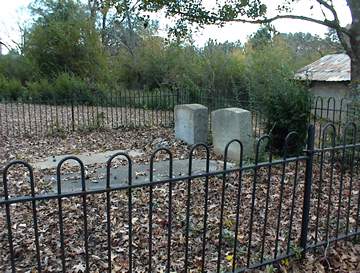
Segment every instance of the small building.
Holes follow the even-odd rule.
[[[343,110],[346,106],[350,95],[350,88],[349,86],[351,78],[351,64],[350,57],[346,54],[331,54],[325,56],[314,62],[298,70],[295,75],[295,79],[303,81],[307,81],[310,85],[310,90],[316,99],[318,97],[322,98],[322,103],[319,99],[318,104],[319,108],[333,109],[335,104],[336,113],[341,109]],[[323,116],[326,113],[322,113]]]
[[[327,55],[297,71],[295,75],[296,79],[310,82],[310,87],[315,96],[329,97],[340,98],[346,98],[350,95],[349,92],[350,92],[349,85],[351,77],[351,70],[350,59],[347,54],[330,54],[332,55]]]

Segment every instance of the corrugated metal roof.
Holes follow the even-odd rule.
[[[297,71],[295,78],[300,80],[321,81],[327,81],[331,82],[342,81],[350,81],[351,77],[350,75],[351,71],[350,57],[346,54],[330,54],[332,55],[327,55]]]

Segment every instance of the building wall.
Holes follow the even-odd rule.
[[[346,121],[346,116],[347,104],[349,101],[350,90],[348,86],[349,82],[313,82],[310,89],[316,99],[318,97],[322,97],[322,103],[319,98],[317,105],[316,116],[336,121]],[[340,111],[342,112],[340,116]],[[315,114],[315,111],[312,112]],[[329,98],[335,98],[333,99]]]

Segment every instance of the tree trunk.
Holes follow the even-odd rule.
[[[354,97],[360,98],[360,0],[347,0],[348,5],[350,9],[352,18],[352,23],[350,29],[350,49],[352,49],[348,53],[351,59],[351,85]]]
[[[97,0],[88,0],[88,7],[90,11],[90,18],[93,22],[95,25],[96,18],[96,14],[98,6],[98,4]]]
[[[352,59],[351,62],[351,81],[350,85],[351,93],[351,98],[355,100],[359,100],[360,98],[360,62],[357,60]]]
[[[102,16],[102,22],[101,37],[103,46],[106,46],[107,42],[106,44],[106,24],[107,16],[107,12],[104,12]]]
[[[359,11],[355,20],[353,16],[353,22],[351,26],[350,32],[351,32],[350,38],[351,52],[351,89],[352,103],[353,111],[351,111],[352,115],[351,119],[359,126],[358,121],[359,123],[360,95],[360,21],[359,23],[360,15],[360,4],[359,7]]]
[[[352,47],[355,54],[352,56],[351,61],[351,81],[355,83],[360,83],[360,54],[359,56],[360,51],[357,54],[355,50],[353,45]],[[358,49],[356,50],[360,50],[360,44],[358,45],[354,47],[358,47]]]
[[[356,27],[352,26],[351,31],[350,43],[351,47],[351,80],[356,82],[356,81],[360,82],[360,23],[358,27]]]

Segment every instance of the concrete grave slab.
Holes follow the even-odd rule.
[[[68,156],[75,156],[79,158],[83,162],[85,166],[89,165],[106,163],[109,158],[116,153],[122,152],[124,153],[128,153],[131,158],[142,156],[144,155],[143,150],[112,150],[114,151],[109,151],[97,153],[92,153],[88,152],[75,155],[66,155],[52,156],[45,159],[45,160],[32,163],[30,164],[36,169],[49,169],[56,168],[59,162],[64,158]],[[78,163],[72,160],[66,162],[71,166],[78,166]]]
[[[105,189],[106,185],[106,168],[99,168],[90,177],[85,180],[87,190],[94,190]],[[62,188],[62,192],[67,192],[80,191],[81,189],[80,173],[62,174],[61,180]],[[149,172],[150,174],[149,164],[134,164],[133,167],[132,178],[133,185],[145,183],[149,183]],[[111,186],[128,185],[128,165],[111,169]],[[154,163],[153,181],[168,180],[169,161],[160,161]],[[173,177],[188,176],[188,166],[189,160],[173,160]],[[206,160],[201,159],[193,159],[192,171],[192,175],[205,173]],[[222,170],[223,162],[210,160],[210,171]],[[44,180],[50,182],[54,192],[57,192],[56,175],[46,176]],[[228,168],[237,167],[230,164]]]
[[[207,143],[208,135],[208,108],[200,104],[184,104],[175,106],[175,132],[176,138],[182,140],[191,145],[199,143]]]

